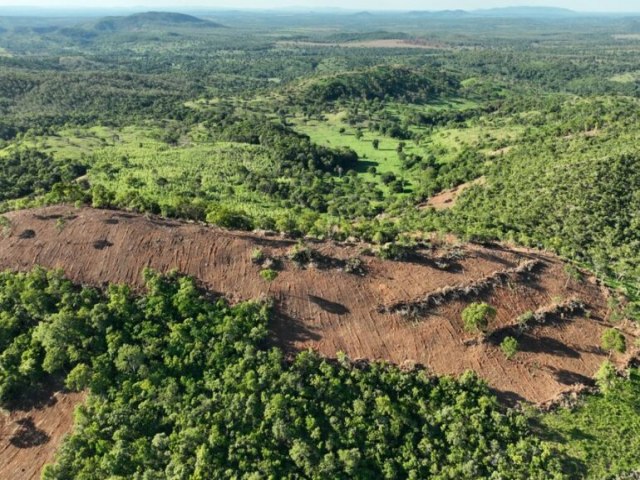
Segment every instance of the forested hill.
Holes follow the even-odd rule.
[[[94,25],[94,29],[98,31],[105,32],[128,31],[146,28],[163,27],[177,27],[219,28],[223,26],[220,24],[189,15],[177,13],[165,12],[145,12],[122,17],[107,17],[100,20]]]
[[[316,102],[329,102],[348,99],[395,99],[411,102],[422,103],[455,93],[459,87],[459,82],[453,77],[445,73],[432,69],[414,69],[402,66],[380,66],[363,70],[335,76],[323,77],[308,82],[303,87],[301,96],[307,101]]]

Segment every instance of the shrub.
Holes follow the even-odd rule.
[[[360,258],[356,257],[352,257],[347,260],[345,264],[344,271],[352,274],[363,275],[365,272],[365,267],[364,263]]]
[[[265,280],[269,282],[270,282],[276,279],[278,275],[278,271],[268,268],[260,271],[260,276]]]
[[[263,263],[265,261],[266,257],[264,253],[261,248],[257,248],[252,251],[251,258],[252,263],[259,265]]]
[[[500,347],[502,351],[507,359],[512,359],[518,351],[518,341],[513,337],[508,336],[501,342]]]
[[[396,243],[387,243],[378,249],[377,254],[380,258],[388,260],[405,260],[411,257],[413,252],[413,248],[408,245],[404,245]]]
[[[624,353],[626,350],[626,342],[625,338],[623,334],[617,330],[613,328],[609,328],[602,334],[601,343],[602,348],[607,351],[612,352]]]
[[[517,321],[518,326],[521,330],[525,330],[535,319],[535,314],[531,311],[530,310],[526,312],[517,317],[516,323]]]
[[[288,258],[299,266],[304,266],[314,261],[315,260],[319,260],[321,256],[317,251],[308,247],[301,243],[299,243],[292,248],[288,253]]]
[[[479,331],[484,332],[488,328],[489,322],[495,318],[497,312],[495,308],[488,304],[483,302],[484,303],[473,303],[466,307],[462,313],[462,318],[465,330],[470,331]]]

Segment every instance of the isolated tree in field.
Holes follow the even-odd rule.
[[[484,332],[488,327],[490,321],[494,319],[497,313],[495,308],[488,304],[483,302],[484,303],[473,303],[466,307],[462,313],[462,318],[465,330],[470,331],[479,331]]]
[[[372,144],[373,148],[377,150],[379,149],[379,145],[380,143],[379,139],[374,139],[372,142]]]
[[[602,348],[610,352],[624,353],[626,350],[626,342],[625,338],[622,333],[617,330],[613,328],[609,328],[602,334],[601,343]]]
[[[512,359],[518,351],[518,341],[514,337],[508,336],[501,342],[500,347],[502,351],[507,359]]]

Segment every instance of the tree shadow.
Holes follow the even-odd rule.
[[[584,375],[580,374],[576,372],[572,372],[564,369],[558,369],[553,373],[557,381],[565,385],[572,385],[581,384],[590,386],[595,384],[594,380]]]
[[[32,239],[36,237],[36,233],[34,230],[30,229],[26,229],[19,234],[19,238],[22,239]]]
[[[14,446],[21,449],[34,447],[45,444],[50,440],[50,436],[42,430],[37,428],[32,417],[27,417],[17,421],[19,428],[8,441]]]
[[[344,315],[350,313],[350,310],[342,304],[334,302],[309,294],[308,297],[311,302],[318,306],[325,311],[337,315]]]
[[[274,310],[274,313],[271,319],[269,327],[269,335],[266,344],[279,346],[289,353],[296,351],[295,344],[311,341],[318,341],[322,338],[321,334],[304,323],[284,312],[282,305],[277,305]]]
[[[99,250],[103,250],[112,246],[113,246],[113,243],[107,240],[98,240],[93,243],[93,245],[94,249]]]
[[[519,339],[519,350],[532,353],[541,353],[570,358],[580,358],[580,352],[553,338],[549,337],[539,337],[537,338],[528,334],[524,334]]]
[[[359,173],[366,173],[369,167],[378,167],[378,163],[368,160],[359,159],[355,166],[354,166],[353,170]]]
[[[525,403],[527,402],[525,398],[515,392],[506,390],[500,390],[492,388],[490,390],[495,394],[500,403],[508,407],[512,408],[518,406],[518,404]]]
[[[27,412],[35,409],[38,410],[50,407],[56,404],[57,400],[54,394],[56,392],[64,390],[64,379],[61,377],[54,376],[46,379],[42,382],[38,384],[33,384],[27,391],[20,395],[12,398],[7,405],[7,409],[13,411],[20,411]]]
[[[52,214],[46,215],[38,214],[34,214],[34,218],[41,221],[54,220],[60,219],[64,217],[62,214]]]

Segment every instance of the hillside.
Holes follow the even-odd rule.
[[[428,69],[421,70],[396,66],[385,66],[314,79],[302,85],[302,96],[306,101],[315,102],[332,102],[338,100],[359,99],[363,100],[384,99],[393,99],[416,102],[420,103],[436,99],[442,96],[454,94],[459,87],[458,80],[444,73]]]
[[[467,245],[456,250],[458,259],[443,267],[437,266],[449,252],[445,247],[423,252],[412,261],[397,262],[359,255],[362,246],[339,246],[326,243],[309,245],[322,259],[320,268],[301,268],[287,258],[297,242],[278,238],[226,231],[113,211],[54,207],[38,210],[9,213],[11,235],[0,241],[0,267],[24,270],[36,265],[62,269],[76,282],[98,286],[124,282],[141,286],[141,271],[148,266],[163,272],[175,269],[196,277],[208,290],[236,302],[270,296],[276,299],[278,314],[271,326],[274,342],[290,352],[313,348],[330,357],[341,351],[354,358],[387,360],[397,364],[423,364],[437,374],[458,374],[473,368],[505,399],[545,402],[576,386],[588,382],[607,355],[599,347],[600,335],[607,325],[608,308],[605,293],[592,280],[572,281],[558,259],[542,253]],[[483,343],[463,329],[459,318],[465,306],[480,298],[497,307],[498,314],[490,336]],[[505,336],[517,334],[516,319],[527,311],[540,312],[541,323],[519,335],[522,346],[516,361],[506,360],[498,345]],[[259,277],[260,267],[250,261],[256,247],[283,265],[277,278],[270,284]],[[346,273],[340,266],[351,258],[360,258],[365,264],[363,276]],[[566,307],[573,302],[585,305],[572,312]]]

